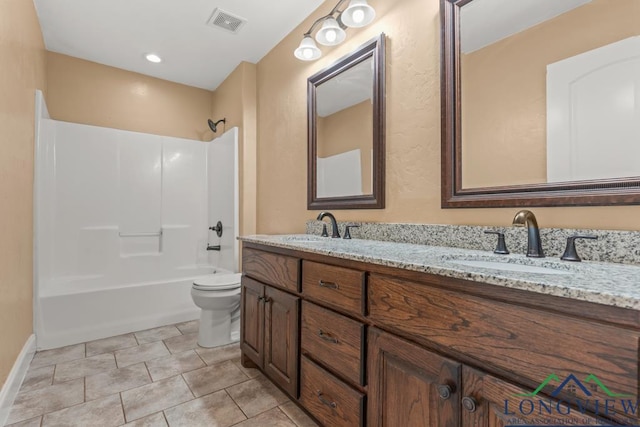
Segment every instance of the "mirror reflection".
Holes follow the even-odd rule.
[[[307,205],[309,209],[382,209],[385,205],[385,36],[384,32],[346,56],[308,78],[307,84],[308,96],[308,170]]]
[[[368,195],[373,194],[373,104],[373,58],[370,57],[316,87],[317,175],[316,190],[318,198]]]
[[[640,176],[640,36],[640,2],[636,0],[473,0],[461,8],[460,18],[461,56],[461,137],[462,188],[472,188],[632,177]]]

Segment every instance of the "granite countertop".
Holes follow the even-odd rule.
[[[330,256],[449,277],[476,281],[501,286],[629,309],[640,310],[640,267],[620,264],[584,261],[579,263],[562,261],[557,258],[534,259],[518,254],[498,255],[485,251],[357,239],[350,240],[326,238],[317,235],[258,235],[239,237],[242,241]],[[508,263],[507,267],[497,269],[471,265],[478,261]],[[533,271],[508,271],[503,268],[525,269]],[[470,261],[470,265],[458,264]],[[547,269],[534,272],[538,268]]]

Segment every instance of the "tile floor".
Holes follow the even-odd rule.
[[[154,427],[158,426],[215,427],[235,426],[242,427],[306,427],[317,425],[257,370],[243,368],[240,363],[240,350],[238,344],[210,349],[201,348],[196,344],[198,321],[192,321],[40,352],[35,355],[21,389],[13,405],[8,422],[11,427],[44,427],[57,426],[100,427],[119,426]]]

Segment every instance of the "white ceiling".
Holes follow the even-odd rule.
[[[503,39],[590,2],[591,0],[475,0],[461,8],[461,52],[469,53],[489,45],[499,40]]]
[[[61,0],[34,0],[37,10],[47,50],[187,85],[213,90],[230,74],[241,61],[256,63],[317,8],[324,0]],[[217,7],[248,21],[237,35],[208,26],[207,22]],[[156,53],[164,59],[161,64],[151,64],[143,56],[151,52]]]

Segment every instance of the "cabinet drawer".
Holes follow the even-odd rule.
[[[245,274],[264,283],[296,292],[298,291],[299,264],[299,260],[291,257],[253,249],[249,248],[243,248],[242,253],[243,270]]]
[[[363,355],[364,325],[359,322],[352,320],[311,303],[305,301],[302,305],[302,320],[301,345],[303,352],[333,371],[356,384],[364,385],[364,371],[362,361]]]
[[[343,426],[347,427],[362,426],[365,407],[365,396],[347,385],[303,356],[301,362],[300,403],[316,418],[325,426],[339,427]]]
[[[334,266],[307,261],[303,261],[302,272],[302,290],[303,294],[339,309],[354,314],[363,315],[363,292],[364,272],[341,267]]]
[[[638,332],[540,310],[453,292],[430,286],[379,275],[370,275],[368,283],[369,317],[377,324],[399,332],[423,343],[454,351],[507,372],[515,372],[532,385],[540,384],[553,373],[562,381],[572,374],[590,387],[595,386],[592,374],[613,393],[636,395],[638,388]],[[554,381],[541,391],[550,395],[560,385]],[[563,388],[558,397],[573,398]]]

